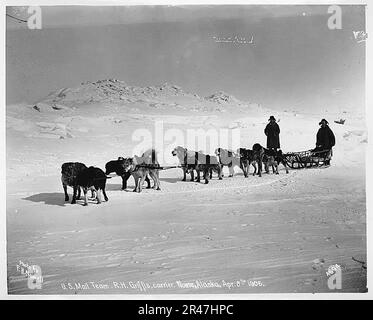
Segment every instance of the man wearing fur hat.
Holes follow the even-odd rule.
[[[334,134],[328,125],[328,121],[324,119],[322,119],[319,124],[321,126],[317,133],[316,146],[319,150],[328,150],[332,148],[335,144],[335,138]]]
[[[280,148],[280,141],[279,139],[280,129],[278,125],[274,116],[270,116],[269,121],[264,131],[264,132],[267,137],[267,148],[273,150],[278,151],[276,150]]]
[[[332,154],[332,148],[335,144],[335,137],[333,132],[328,125],[328,121],[326,119],[322,119],[319,123],[320,127],[321,126],[317,133],[316,142],[316,148],[313,150],[316,151],[331,150],[330,155]],[[325,164],[328,165],[330,164],[330,160],[327,160]]]

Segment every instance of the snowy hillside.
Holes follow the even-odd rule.
[[[107,79],[94,82],[85,82],[76,88],[63,88],[49,94],[47,98],[42,101],[43,103],[71,105],[99,102],[133,102],[137,99],[151,98],[155,98],[167,96],[181,96],[190,95],[183,91],[180,87],[172,85],[166,83],[160,86],[154,87],[137,87],[129,86],[122,81],[115,79]]]

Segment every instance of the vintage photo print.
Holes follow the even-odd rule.
[[[366,167],[370,161],[366,156],[369,148],[366,100],[367,89],[367,5],[362,2],[278,4],[174,3],[161,2],[148,5],[122,2],[105,5],[95,2],[21,6],[8,1],[4,7],[5,36],[4,105],[4,208],[5,294],[9,296],[28,295],[115,295],[163,297],[167,295],[225,295],[345,293],[367,296],[367,242]]]

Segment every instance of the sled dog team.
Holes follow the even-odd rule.
[[[141,157],[137,156],[130,158],[119,157],[118,159],[107,162],[105,166],[105,172],[99,168],[95,167],[87,167],[84,163],[74,162],[63,163],[61,170],[61,178],[65,196],[65,201],[69,201],[69,197],[67,193],[67,185],[73,188],[72,204],[76,203],[76,199],[80,199],[82,188],[84,195],[84,205],[88,205],[88,198],[87,193],[90,189],[92,198],[96,198],[98,205],[102,200],[102,194],[106,202],[108,198],[105,191],[106,181],[110,177],[106,175],[114,173],[122,178],[122,190],[127,189],[127,181],[130,176],[134,176],[135,184],[134,192],[141,192],[144,181],[147,181],[147,188],[151,188],[150,178],[154,183],[153,188],[160,191],[159,172],[162,169],[157,160],[155,149],[150,149],[143,153]],[[180,146],[176,147],[172,152],[172,155],[177,157],[183,172],[183,177],[182,181],[186,181],[188,173],[191,181],[201,182],[201,173],[206,185],[212,177],[213,172],[218,175],[220,181],[223,177],[223,166],[229,167],[229,177],[233,177],[235,165],[240,167],[245,177],[248,177],[250,165],[254,168],[253,175],[257,174],[261,177],[263,163],[267,173],[269,173],[269,167],[272,167],[272,172],[278,174],[278,168],[279,164],[283,164],[287,174],[288,172],[286,162],[281,151],[267,149],[257,143],[251,149],[239,148],[236,152],[218,147],[215,151],[215,155],[207,155],[201,152],[192,151]]]
[[[274,116],[270,116],[264,132],[267,137],[267,149],[258,143],[254,144],[252,149],[240,148],[236,152],[221,148],[216,148],[214,156],[208,155],[179,146],[172,151],[172,155],[177,157],[183,170],[183,182],[187,179],[186,175],[190,173],[190,180],[200,182],[202,172],[206,185],[212,177],[213,172],[217,173],[220,181],[223,177],[223,167],[227,166],[229,170],[229,176],[233,177],[235,166],[239,166],[243,172],[244,176],[248,178],[250,165],[254,167],[253,175],[257,174],[261,177],[263,163],[268,174],[271,165],[273,173],[279,174],[278,169],[279,163],[283,164],[287,174],[288,170],[285,157],[280,149],[280,128]],[[135,181],[135,187],[134,192],[141,192],[144,181],[147,181],[147,188],[151,188],[150,177],[154,182],[153,189],[160,190],[159,174],[160,166],[156,158],[156,153],[154,149],[150,149],[140,157],[126,158],[120,157],[116,160],[109,161],[105,166],[106,172],[96,167],[87,168],[84,164],[76,162],[63,163],[62,168],[62,182],[65,195],[65,201],[68,201],[67,186],[73,187],[72,205],[80,197],[82,188],[84,195],[84,205],[88,205],[87,196],[88,188],[92,193],[92,198],[97,198],[97,203],[101,202],[102,194],[107,202],[108,198],[105,191],[107,175],[113,172],[122,177],[122,190],[126,189],[128,178],[132,175]],[[335,137],[325,118],[319,122],[320,127],[316,137],[316,148],[312,151],[330,150],[330,155],[335,144]],[[330,158],[325,160],[325,164],[330,165]]]

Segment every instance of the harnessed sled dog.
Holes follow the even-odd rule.
[[[209,178],[212,179],[212,172],[216,172],[218,174],[219,180],[222,180],[222,167],[218,160],[215,156],[206,155],[201,152],[191,151],[178,145],[172,152],[172,155],[178,157],[181,166],[183,170],[184,175],[182,181],[186,181],[186,174],[190,173],[191,177],[191,181],[194,181],[194,170],[197,174],[196,182],[200,182],[200,174],[202,171],[205,184],[209,184]]]
[[[246,170],[242,169],[240,158],[236,153],[230,150],[224,149],[219,147],[215,150],[215,154],[218,158],[222,169],[223,171],[224,166],[227,166],[229,170],[229,177],[233,177],[234,175],[234,168],[235,166],[239,166],[244,172],[245,175],[245,171]],[[224,176],[223,172],[221,176]]]
[[[95,190],[97,193],[97,204],[101,204],[101,192],[104,196],[105,201],[109,200],[107,196],[105,191],[106,181],[109,177],[107,177],[105,173],[100,168],[90,167],[88,168],[86,167],[78,173],[74,182],[74,189],[73,198],[71,202],[72,204],[76,203],[77,195],[78,192],[78,198],[80,198],[80,188],[82,188],[84,193],[84,205],[87,206],[88,204],[87,193],[88,189]]]
[[[276,151],[274,150],[270,150],[263,147],[258,143],[257,143],[253,145],[253,149],[254,159],[258,164],[258,174],[260,178],[261,176],[262,169],[262,165],[264,162],[266,172],[269,173],[269,166],[272,166],[272,172],[278,174],[279,174],[278,170],[278,166],[281,162],[284,166],[287,174],[288,173],[289,173],[286,162],[281,150]]]
[[[243,148],[239,148],[237,151],[240,157],[240,166],[243,171],[245,177],[248,177],[250,165],[252,165],[254,167],[254,171],[253,176],[256,174],[257,170],[256,164],[257,162],[255,159],[254,155],[254,151],[249,149]]]
[[[69,201],[69,197],[67,191],[67,186],[74,188],[76,184],[77,175],[82,171],[88,168],[85,164],[78,162],[66,162],[68,163],[63,163],[61,167],[61,180],[64,192],[65,197],[65,201]],[[81,195],[81,188],[77,186],[77,198],[80,199]],[[94,198],[96,197],[94,192],[94,188],[91,188],[91,197]]]
[[[215,156],[206,155],[202,153],[198,153],[199,157],[199,163],[197,168],[198,170],[198,183],[200,180],[200,173],[201,171],[203,173],[203,177],[205,181],[205,185],[209,183],[209,178],[212,179],[212,173],[215,172],[218,174],[218,179],[222,181],[222,167],[218,160]]]
[[[150,176],[153,180],[154,184],[153,188],[156,190],[160,190],[159,172],[160,168],[159,162],[158,162],[156,157],[156,153],[154,149],[150,149],[143,153],[142,157],[135,156],[132,158],[125,158],[123,166],[124,166],[124,172],[129,173],[132,175],[135,181],[135,187],[133,191],[139,193],[142,191],[142,187],[144,180]],[[148,180],[148,189],[150,186],[150,180]]]
[[[106,175],[108,175],[112,173],[116,174],[122,178],[122,186],[121,190],[125,190],[127,187],[127,181],[131,176],[131,172],[127,171],[125,171],[125,167],[127,162],[131,161],[131,158],[128,158],[118,157],[118,159],[107,162],[105,166],[106,171]],[[148,174],[145,179],[147,183],[147,189],[151,188],[151,185],[150,180]]]
[[[198,176],[197,166],[198,164],[198,153],[194,151],[187,150],[187,149],[180,146],[178,146],[171,152],[173,156],[177,156],[177,158],[178,158],[183,171],[183,177],[182,181],[186,181],[186,174],[190,174],[191,178],[190,181],[194,181],[194,171],[196,171]]]

